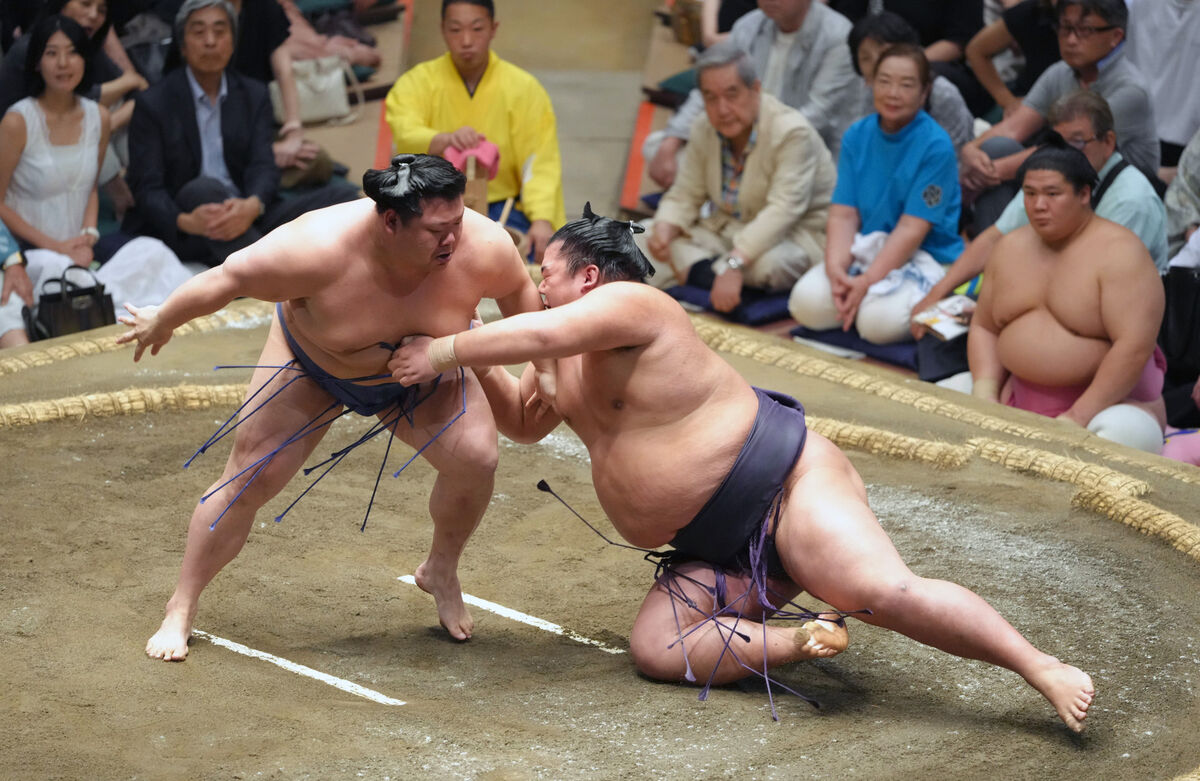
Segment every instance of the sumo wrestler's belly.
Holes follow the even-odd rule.
[[[1111,345],[1107,340],[1088,337],[1071,332],[1046,308],[1038,308],[1025,313],[1006,325],[998,336],[998,349],[1000,360],[1008,371],[1026,381],[1054,387],[1089,384]]]
[[[700,431],[675,435],[660,428],[644,435],[624,433],[607,442],[591,447],[593,484],[601,504],[617,531],[631,544],[651,548],[666,544],[696,515],[721,483],[740,451],[746,433],[729,437],[729,431]]]

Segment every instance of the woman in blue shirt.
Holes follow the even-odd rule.
[[[860,336],[871,343],[884,344],[910,339],[909,318],[912,309],[964,249],[958,230],[961,200],[955,151],[947,133],[922,109],[932,83],[929,65],[921,48],[910,44],[894,44],[880,55],[873,84],[875,113],[852,125],[843,138],[836,185],[826,229],[825,262],[808,271],[794,286],[788,308],[798,323],[815,330],[857,327]]]

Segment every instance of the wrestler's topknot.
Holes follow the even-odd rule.
[[[424,154],[401,154],[393,157],[388,168],[367,170],[363,176],[363,192],[375,202],[377,211],[381,214],[390,209],[395,210],[403,224],[423,213],[422,201],[430,199],[452,200],[464,194],[466,181],[465,175],[443,158]]]
[[[589,265],[596,265],[605,281],[642,281],[656,272],[634,241],[634,234],[644,232],[644,227],[631,221],[621,222],[593,213],[589,201],[584,207],[581,218],[567,223],[552,236],[550,244],[561,244],[561,253],[566,261],[568,272],[572,274]]]

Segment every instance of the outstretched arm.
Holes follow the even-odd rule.
[[[434,340],[421,337],[412,340],[397,350],[389,364],[395,378],[406,385],[428,381],[441,372],[456,366],[478,367],[506,365],[649,344],[661,330],[669,305],[675,308],[673,316],[683,316],[676,303],[660,292],[639,283],[616,282],[600,285],[572,303],[550,309],[513,316],[464,332]]]
[[[238,297],[249,297],[267,301],[281,301],[306,296],[319,289],[327,282],[330,274],[328,265],[299,261],[295,248],[314,239],[306,234],[302,225],[296,225],[292,231],[278,231],[229,257],[223,264],[195,276],[176,289],[161,306],[136,307],[125,303],[130,315],[120,317],[119,321],[132,329],[117,337],[117,343],[136,342],[134,360],[138,361],[147,347],[154,356],[169,340],[177,327],[197,317],[213,313]]]

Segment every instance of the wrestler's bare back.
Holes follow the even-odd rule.
[[[998,356],[1005,369],[1024,380],[1053,387],[1087,385],[1112,345],[1105,323],[1101,296],[1107,303],[1114,294],[1123,298],[1120,314],[1138,316],[1144,304],[1134,285],[1123,292],[1105,288],[1101,281],[1113,271],[1126,280],[1131,275],[1141,284],[1158,285],[1156,269],[1141,241],[1128,230],[1103,218],[1093,217],[1082,231],[1063,247],[1050,247],[1030,225],[1007,234],[996,247],[987,266],[991,316],[998,330],[997,343]]]
[[[308,282],[306,294],[282,300],[285,323],[301,348],[322,368],[334,375],[346,378],[385,374],[390,351],[380,344],[396,345],[405,336],[416,333],[438,336],[461,331],[470,320],[482,297],[502,298],[513,295],[528,283],[528,274],[509,236],[490,219],[466,208],[461,213],[461,228],[448,261],[439,260],[432,249],[405,263],[396,261],[397,248],[374,240],[371,225],[380,219],[372,200],[366,198],[311,213],[290,224],[288,231],[277,231],[260,240],[244,263],[278,263],[283,258],[291,271]]]

